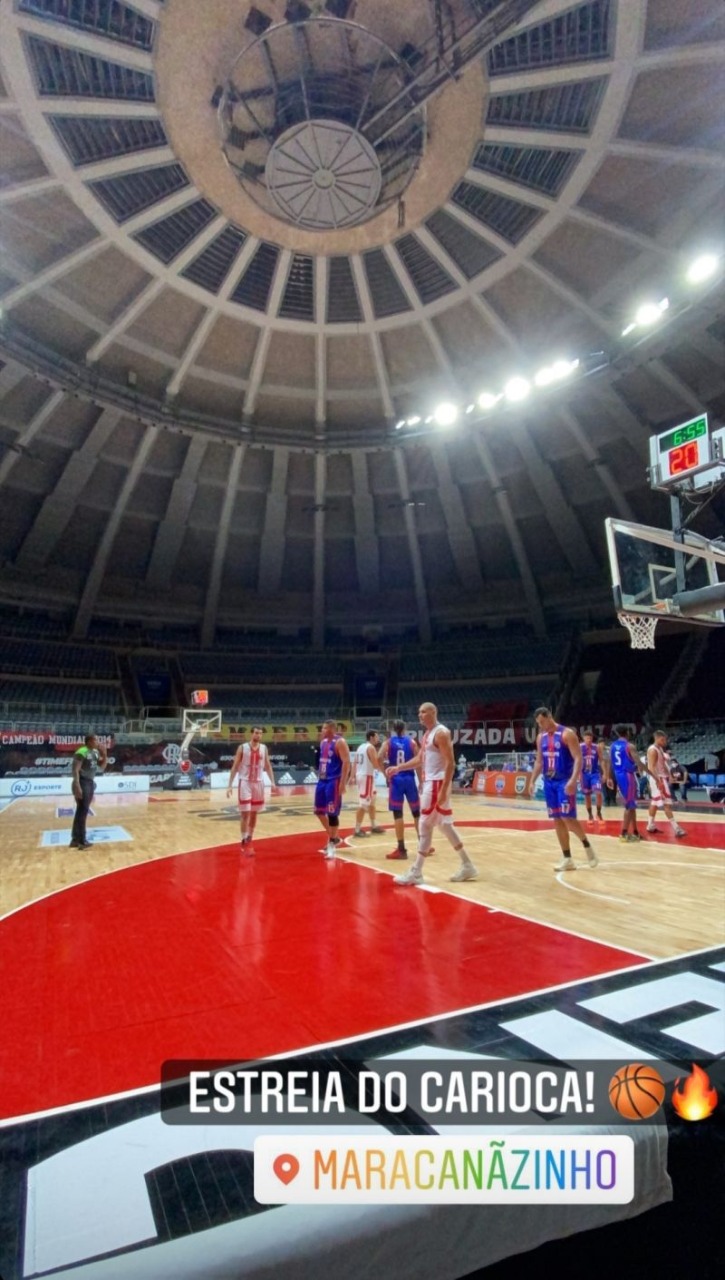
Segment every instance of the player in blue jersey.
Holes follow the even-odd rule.
[[[610,747],[610,765],[614,781],[610,780],[608,785],[618,787],[624,802],[624,810],[620,842],[640,841],[642,837],[637,829],[636,810],[638,795],[638,778],[643,771],[638,753],[629,739],[629,731],[627,725],[617,725],[614,729],[615,738]]]
[[[342,842],[339,836],[339,817],[343,797],[350,772],[350,754],[347,742],[337,731],[336,721],[327,719],[322,726],[319,758],[318,781],[316,786],[314,803],[315,813],[327,834],[327,844],[323,854],[329,859],[335,859],[336,847]]]
[[[597,819],[601,829],[602,821],[602,774],[606,779],[606,762],[603,758],[602,748],[599,744],[594,742],[594,736],[591,730],[583,732],[581,745],[582,763],[581,783],[587,812],[587,826],[593,826],[592,793],[596,800]]]
[[[580,839],[585,851],[589,868],[594,869],[598,864],[598,860],[581,825],[577,819],[576,796],[582,761],[579,739],[573,729],[557,724],[549,708],[541,707],[534,714],[539,731],[536,742],[537,750],[536,761],[528,783],[527,793],[533,796],[536,780],[540,774],[544,774],[544,790],[549,816],[553,819],[562,854],[561,860],[555,869],[559,871],[572,871],[576,869],[570,850],[570,832]]]
[[[392,776],[389,783],[389,809],[393,815],[397,847],[385,857],[390,860],[406,860],[408,855],[405,843],[403,809],[406,799],[413,817],[417,834],[419,829],[420,803],[418,787],[419,774],[417,768],[410,768]],[[379,766],[384,772],[388,766],[400,766],[412,760],[418,753],[418,746],[414,739],[405,733],[406,727],[404,720],[396,720],[393,724],[393,733],[383,744],[379,758]]]

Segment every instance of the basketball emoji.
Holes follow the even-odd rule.
[[[623,1118],[631,1120],[648,1119],[660,1109],[665,1097],[665,1082],[654,1067],[641,1064],[630,1064],[619,1069],[612,1078],[609,1085],[609,1098],[613,1107]]]

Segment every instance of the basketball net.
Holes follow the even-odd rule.
[[[655,649],[655,630],[659,620],[657,616],[645,614],[632,614],[624,612],[619,612],[618,617],[621,624],[628,629],[630,636],[630,644],[632,649]]]

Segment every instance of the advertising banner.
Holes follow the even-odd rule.
[[[472,790],[474,794],[512,798],[516,797],[521,798],[525,796],[529,775],[528,773],[515,771],[497,772],[476,771],[473,780]]]
[[[42,777],[0,778],[0,797],[16,799],[41,796],[72,796],[72,780],[70,775],[51,777]],[[117,775],[105,775],[99,774],[96,778],[96,793],[100,795],[149,792],[150,784],[149,776],[126,777]]]

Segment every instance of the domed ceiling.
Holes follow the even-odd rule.
[[[417,626],[421,638],[454,623],[522,618],[542,633],[552,618],[586,616],[610,608],[603,526],[607,514],[666,525],[668,503],[647,486],[648,436],[705,408],[718,420],[725,410],[725,329],[723,271],[698,288],[684,284],[684,269],[696,253],[722,251],[725,198],[725,12],[719,0],[383,0],[0,0],[0,484],[0,600],[67,610],[80,637],[95,615],[195,624],[208,645],[219,626],[310,627],[318,644],[330,627]],[[513,405],[501,393],[510,380],[565,360],[570,374]],[[623,335],[639,304],[670,298],[659,325]],[[458,409],[448,427],[433,416],[441,401]]]

